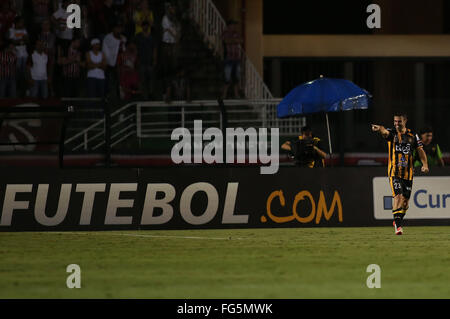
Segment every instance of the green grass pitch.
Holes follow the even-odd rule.
[[[392,227],[371,228],[335,228],[163,231],[88,232],[72,233],[0,233],[0,298],[357,298],[450,298],[450,227],[406,227],[404,236],[394,236]],[[381,268],[381,289],[369,289],[366,285],[367,274],[366,269],[369,264],[378,264]],[[66,284],[68,264],[78,264],[81,268],[81,289],[67,289]]]

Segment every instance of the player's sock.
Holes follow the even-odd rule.
[[[405,216],[406,216],[407,212],[408,209],[403,209],[403,211],[399,212],[403,215],[401,215],[402,223],[402,228],[404,225],[403,221]]]
[[[405,215],[405,211],[403,210],[398,210],[398,211],[394,213],[394,220],[397,228],[400,227],[402,227],[403,221]]]
[[[404,210],[400,208],[400,209],[393,210],[393,215],[396,227],[402,227],[402,222],[405,215],[405,211]]]

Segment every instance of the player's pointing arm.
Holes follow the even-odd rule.
[[[372,124],[372,130],[373,132],[377,132],[381,134],[383,138],[387,138],[388,137],[390,133],[384,126]]]

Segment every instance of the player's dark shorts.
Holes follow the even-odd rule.
[[[391,177],[389,178],[391,189],[392,189],[393,197],[397,196],[398,195],[403,195],[406,199],[410,199],[412,189],[413,181],[411,180],[407,180],[395,177]]]

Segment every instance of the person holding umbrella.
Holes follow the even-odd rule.
[[[320,149],[320,138],[314,137],[311,128],[308,126],[304,126],[301,130],[302,135],[298,136],[298,138],[292,141],[288,141],[284,143],[281,147],[283,150],[288,151],[295,161],[296,166],[312,168],[317,167],[325,167],[324,159],[328,156],[325,152]]]
[[[359,87],[352,82],[344,79],[336,79],[320,76],[320,78],[300,85],[293,89],[280,103],[277,108],[277,114],[278,118],[283,118],[303,116],[308,114],[321,113],[325,114],[328,135],[329,153],[333,155],[333,150],[331,140],[331,133],[328,113],[367,109],[369,107],[371,96],[367,91]]]

